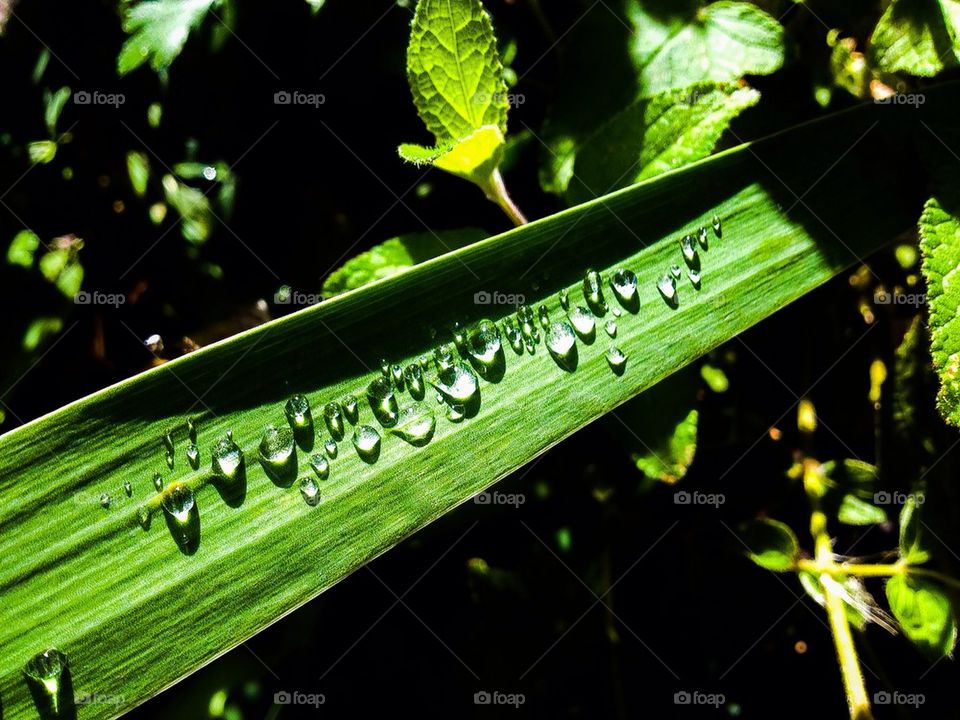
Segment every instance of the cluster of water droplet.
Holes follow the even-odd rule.
[[[701,286],[701,264],[699,250],[707,251],[709,247],[709,232],[706,227],[700,226],[695,234],[686,234],[680,241],[681,252],[687,269],[687,277],[694,288],[699,290]],[[670,267],[669,272],[663,274],[657,281],[657,288],[666,303],[674,308],[679,307],[679,297],[677,283],[683,272],[679,264],[675,264]],[[719,215],[713,215],[712,226],[717,239],[722,237],[722,225]]]

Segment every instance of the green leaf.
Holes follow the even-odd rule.
[[[914,164],[894,166],[885,161],[936,113],[954,113],[957,94],[928,89],[925,106],[905,114],[868,104],[789,130],[434,259],[412,269],[187,354],[0,436],[0,558],[0,585],[8,614],[0,670],[5,720],[37,717],[21,668],[37,651],[54,646],[66,653],[78,691],[92,691],[99,678],[115,679],[118,702],[84,705],[83,720],[118,716],[315,597],[380,554],[585,426],[844,271],[910,227],[919,213],[912,191],[926,180]],[[290,393],[303,393],[316,411],[315,438],[324,404],[364,390],[378,376],[380,358],[406,366],[448,340],[451,322],[499,321],[514,311],[509,305],[475,305],[478,291],[523,292],[534,308],[543,302],[554,319],[560,317],[559,290],[579,291],[587,261],[607,278],[621,265],[639,274],[640,311],[619,317],[616,343],[629,358],[621,375],[612,373],[606,358],[609,342],[578,342],[576,370],[558,366],[541,344],[534,355],[502,348],[504,373],[478,379],[480,401],[460,423],[449,422],[438,406],[434,437],[426,447],[415,447],[386,431],[375,463],[360,458],[346,434],[315,508],[304,503],[297,488],[275,483],[257,460],[266,425],[282,426]],[[655,281],[677,257],[677,235],[710,222],[715,213],[723,219],[723,239],[704,254],[705,280],[700,291],[683,286],[675,309],[661,300]],[[211,474],[210,449],[230,431],[247,457],[242,499]],[[192,491],[200,529],[197,545],[186,545],[171,502],[183,494],[177,483]],[[186,460],[187,418],[195,421],[202,464],[195,471]],[[801,204],[785,213],[790,197],[777,177],[800,193],[817,183]],[[167,469],[162,436],[170,428],[175,449],[174,469]],[[380,429],[368,403],[361,404],[359,423]],[[307,450],[297,448],[297,478],[309,473]],[[136,519],[141,505],[153,511],[153,522],[143,531]],[[154,471],[168,484],[163,494],[153,490]],[[404,409],[416,401],[405,391],[397,396]],[[882,126],[862,137],[875,120]]]
[[[870,41],[871,59],[882,71],[893,73],[902,72],[917,76],[932,77],[947,68],[956,67],[960,48],[958,41],[958,29],[960,18],[960,4],[955,0],[894,0],[887,8],[877,24]]]
[[[927,284],[927,301],[930,317],[929,324],[932,359],[940,379],[940,388],[937,399],[940,411],[946,422],[960,427],[960,321],[957,316],[960,311],[960,211],[960,193],[954,184],[953,188],[942,192],[926,203],[920,222],[921,249],[923,254],[922,270]]]
[[[212,228],[213,216],[209,200],[205,194],[196,189],[179,182],[171,175],[165,175],[162,179],[162,184],[167,202],[176,209],[182,219],[182,234],[185,239],[194,244],[202,244],[208,239]]]
[[[63,327],[63,320],[58,317],[38,317],[31,321],[22,339],[22,347],[27,352],[32,352],[38,349],[46,340],[60,332]]]
[[[799,556],[800,552],[798,539],[790,527],[780,521],[764,518],[752,522],[741,529],[741,538],[748,548],[748,557],[758,565],[766,569],[779,572],[791,570]]]
[[[40,241],[37,235],[31,231],[25,229],[17,233],[8,249],[7,256],[7,262],[12,265],[18,265],[27,268],[32,268],[36,252],[40,245]]]
[[[763,75],[773,73],[782,66],[784,59],[784,30],[778,21],[756,6],[746,2],[717,2],[701,7],[696,2],[668,0],[628,0],[628,15],[635,29],[631,52],[638,68],[642,95],[650,96],[667,90],[681,88],[700,81],[732,82],[746,75]]]
[[[886,522],[887,518],[885,511],[863,500],[852,494],[845,494],[842,499],[837,514],[837,519],[844,524],[859,526],[875,524]]]
[[[56,157],[57,151],[57,143],[52,140],[44,140],[42,141],[36,141],[28,143],[28,155],[31,161],[36,164],[49,164]]]
[[[488,237],[488,233],[475,227],[444,231],[412,233],[390,239],[351,259],[340,268],[332,272],[323,285],[322,294],[329,298],[405,271],[420,263]]]
[[[401,145],[398,149],[401,158],[418,166],[429,164],[476,184],[490,194],[490,178],[501,162],[506,147],[505,138],[496,126],[487,126],[448,146],[431,149],[411,144]]]
[[[568,196],[572,204],[592,198],[693,162],[709,155],[724,131],[736,115],[759,102],[759,93],[751,89],[701,84],[684,89],[668,91],[650,99],[640,100],[610,119],[578,151]]]
[[[952,612],[950,598],[941,586],[931,581],[906,575],[898,575],[889,579],[886,585],[886,594],[892,612],[900,624],[905,636],[925,654],[932,658],[937,658],[952,654],[957,638],[957,624]]]
[[[925,496],[921,493],[912,493],[907,496],[900,513],[899,524],[899,552],[902,559],[910,565],[919,565],[929,561],[930,555],[921,542],[922,536],[922,526],[920,510]]]
[[[730,384],[727,376],[723,369],[707,363],[702,366],[700,372],[702,379],[713,392],[718,393],[725,393],[729,388]]]
[[[125,75],[149,60],[151,67],[157,72],[168,69],[182,50],[190,31],[197,27],[210,9],[220,0],[142,0],[126,9],[122,29],[131,36],[125,41],[118,57],[118,71],[120,75]]]
[[[149,159],[145,153],[137,151],[129,151],[126,157],[128,173],[133,190],[138,197],[144,197],[151,173]]]
[[[55,138],[57,134],[57,124],[63,108],[70,97],[71,91],[69,87],[61,87],[57,92],[51,93],[46,89],[44,93],[44,103],[45,107],[44,116],[46,126],[51,138]]]

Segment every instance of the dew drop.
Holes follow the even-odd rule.
[[[199,450],[195,444],[191,443],[186,447],[186,456],[191,467],[196,470],[199,466],[200,456]]]
[[[675,279],[679,278],[682,273],[680,266],[676,264],[672,264],[670,268],[670,272]]]
[[[286,417],[292,429],[297,433],[304,432],[312,432],[313,421],[312,414],[309,402],[305,396],[301,394],[296,394],[287,401],[285,408]]]
[[[439,373],[437,382],[432,384],[446,403],[451,405],[456,404],[468,406],[478,398],[479,387],[477,377],[470,368],[460,363],[450,367]]]
[[[151,518],[151,511],[145,506],[140,506],[137,510],[137,520],[142,529],[145,531],[149,530]]]
[[[398,364],[397,364],[392,367],[392,377],[394,384],[398,390],[403,391],[404,387],[404,375],[402,367]]]
[[[625,369],[627,361],[626,355],[617,347],[611,347],[606,354],[607,361],[612,371],[618,375],[622,375]]]
[[[501,336],[496,324],[488,320],[481,320],[469,334],[469,344],[468,351],[470,356],[484,366],[488,366],[495,362],[501,349]]]
[[[632,270],[621,268],[616,270],[611,278],[611,286],[620,304],[626,309],[635,313],[639,306],[638,285],[638,280],[636,275]]]
[[[676,281],[670,274],[665,274],[657,281],[657,288],[666,302],[672,306],[676,306],[677,302]]]
[[[162,477],[159,473],[155,473],[153,477],[153,484],[157,492],[160,492],[163,488],[163,481]]]
[[[465,352],[467,339],[465,330],[460,322],[454,322],[451,328],[451,332],[455,346],[462,352]]]
[[[259,447],[260,461],[265,470],[272,479],[293,481],[289,477],[291,470],[295,470],[295,440],[293,432],[288,428],[277,429],[272,425],[268,425],[264,432]]]
[[[342,439],[345,433],[342,408],[340,404],[336,402],[330,402],[325,405],[323,411],[325,424],[331,436],[337,440]]]
[[[368,425],[360,425],[355,431],[353,437],[353,443],[358,455],[364,462],[373,463],[379,458],[381,443],[381,438],[378,432],[372,427]]]
[[[389,431],[412,445],[419,447],[426,445],[433,437],[436,426],[436,416],[432,410],[424,406],[414,405],[403,409],[400,414],[398,425]]]
[[[595,320],[593,314],[587,309],[581,306],[577,306],[570,312],[569,317],[570,322],[579,336],[586,341],[590,342],[594,336],[595,330]]]
[[[548,308],[543,304],[541,304],[538,309],[538,317],[541,327],[545,330],[549,329],[551,321]]]
[[[211,467],[214,474],[231,482],[243,475],[245,462],[243,450],[234,442],[231,434],[216,442],[211,452]]]
[[[681,243],[682,253],[686,262],[689,264],[695,263],[697,259],[697,248],[693,236],[688,234],[682,239]]]
[[[422,355],[419,359],[419,363],[423,371],[429,370],[430,366],[430,361],[427,355]]]
[[[690,269],[688,273],[688,277],[692,284],[695,288],[699,289],[701,285],[701,274],[698,270]]]
[[[603,296],[602,283],[602,279],[599,273],[594,270],[588,270],[583,281],[583,295],[588,307],[598,316],[602,316],[607,311],[607,306]]]
[[[565,311],[569,309],[569,291],[565,288],[560,290],[558,298],[561,306]]]
[[[418,400],[422,400],[425,395],[425,387],[423,377],[423,372],[420,365],[416,363],[410,363],[406,368],[404,372],[406,384],[411,396]]]
[[[374,415],[383,427],[391,427],[396,424],[399,409],[397,399],[390,381],[383,377],[372,380],[367,389],[367,396]]]
[[[605,326],[605,330],[608,335],[612,338],[616,337],[618,329],[617,324],[614,320],[609,320]]]
[[[299,481],[299,490],[304,501],[308,506],[313,507],[319,504],[320,500],[320,489],[313,477],[305,476]]]
[[[447,412],[447,418],[450,422],[459,423],[463,421],[466,415],[465,409],[463,405],[454,404],[449,406]]]
[[[719,215],[714,215],[712,221],[713,228],[715,233],[718,238],[722,237],[722,229],[721,220]]]
[[[110,507],[111,499],[109,494],[104,493],[100,495],[99,501],[101,508],[107,509]]]
[[[706,228],[701,226],[698,231],[698,241],[701,247],[705,250],[709,248],[708,232]]]
[[[535,324],[534,315],[532,309],[526,305],[519,305],[516,314],[518,324],[526,346],[529,350],[531,345],[535,345],[539,343],[540,339],[540,333]]]
[[[127,497],[132,497],[132,485],[128,479],[123,482],[123,487]]]
[[[359,417],[359,405],[357,399],[354,395],[351,394],[344,397],[340,402],[345,416],[350,424],[357,424]]]
[[[167,465],[168,469],[174,469],[175,464],[175,460],[173,452],[167,452],[165,460]]]
[[[439,372],[453,364],[453,355],[449,345],[442,345],[434,350],[434,363],[437,370]]]
[[[503,331],[511,348],[517,355],[522,355],[524,350],[524,340],[521,332],[510,318],[506,318],[502,321]]]
[[[326,480],[329,476],[329,463],[326,457],[321,454],[313,454],[310,459],[309,462],[312,469],[316,475],[320,480]]]
[[[188,436],[191,442],[196,443],[197,441],[197,431],[195,423],[192,418],[188,418],[187,422]]]
[[[332,459],[336,458],[338,453],[338,446],[336,442],[331,439],[327,439],[324,443],[324,449],[328,456]]]
[[[622,313],[620,309],[616,307],[612,307],[611,311],[614,317],[618,318],[621,317]]]
[[[161,505],[165,513],[168,527],[174,540],[182,552],[193,555],[199,543],[199,515],[193,491],[186,485],[182,483],[175,483],[169,487],[161,497]]]
[[[565,369],[573,371],[576,367],[577,361],[576,338],[573,327],[566,322],[554,322],[546,334],[546,344],[551,355],[558,364]]]
[[[174,450],[174,443],[171,430],[167,430],[163,436],[163,443],[165,448],[168,455],[173,454]]]
[[[381,359],[380,363],[380,367],[381,371],[383,377],[389,379],[390,375],[390,363],[385,359]]]
[[[61,718],[76,717],[76,708],[69,665],[66,655],[55,648],[50,648],[33,656],[23,667],[23,674],[41,718]]]
[[[165,512],[173,518],[177,523],[186,523],[192,510],[195,508],[195,499],[192,490],[186,485],[182,483],[174,483],[167,491],[161,499],[161,504]]]

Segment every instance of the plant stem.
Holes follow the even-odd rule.
[[[485,190],[488,198],[500,207],[516,226],[524,225],[528,222],[526,218],[517,206],[513,202],[506,188],[503,178],[498,169],[495,169],[491,175],[490,180]]]
[[[960,580],[931,569],[912,566],[904,563],[880,564],[851,564],[830,562],[826,563],[807,559],[802,559],[796,562],[796,569],[819,575],[826,573],[835,578],[840,578],[848,576],[869,577],[890,577],[898,575],[909,575],[917,577],[927,577],[938,581],[950,587],[960,589]]]

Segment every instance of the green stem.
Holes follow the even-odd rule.
[[[528,222],[526,218],[510,197],[499,169],[495,169],[491,175],[488,185],[485,189],[488,198],[500,207],[516,226],[524,225]]]
[[[799,559],[796,564],[796,569],[812,573],[817,575],[828,574],[834,578],[841,578],[849,576],[866,577],[890,577],[898,575],[906,575],[931,578],[953,588],[960,589],[960,580],[931,569],[912,566],[901,562],[889,564],[852,564],[830,562],[826,563],[808,559]]]

